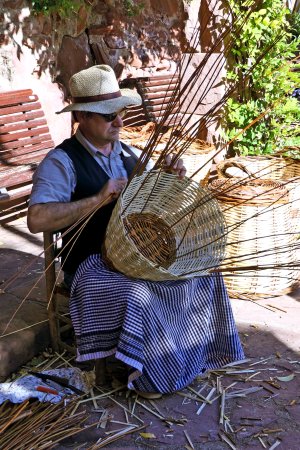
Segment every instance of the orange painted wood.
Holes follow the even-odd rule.
[[[170,81],[176,82],[179,78],[179,76],[170,74],[171,75],[160,75],[158,76],[156,75],[152,77],[138,77],[135,79],[139,82],[154,82],[158,81],[162,82],[167,81],[170,83]]]
[[[7,97],[2,97],[0,92],[0,107],[3,106],[23,104],[35,102],[38,98],[36,95],[21,95],[21,94],[6,96]]]
[[[41,127],[39,128],[35,128],[24,131],[11,133],[4,134],[0,134],[0,149],[2,144],[3,143],[17,141],[21,139],[29,137],[38,136],[48,133],[49,131],[48,127]]]
[[[32,180],[32,176],[37,165],[37,164],[30,166],[23,166],[18,171],[18,167],[14,167],[4,172],[0,172],[0,186],[8,188],[17,188],[22,186],[25,184],[29,184]]]
[[[153,112],[154,111],[160,113],[158,112],[163,112],[167,110],[173,113],[176,113],[175,105],[168,105],[164,103],[164,104],[152,105],[148,105],[148,107],[147,108],[149,112]]]
[[[163,105],[166,107],[172,103],[176,104],[175,103],[170,101],[171,99],[172,98],[166,99],[162,97],[159,97],[155,99],[149,99],[145,100],[145,104],[148,106]]]
[[[36,103],[11,106],[0,108],[0,116],[3,116],[16,113],[19,112],[25,112],[34,110],[39,109],[41,108],[41,104],[38,102],[34,102]],[[7,116],[7,122],[4,123],[9,123],[9,116]]]
[[[10,124],[3,125],[0,129],[0,136],[3,134],[11,132],[18,131],[25,129],[30,129],[40,127],[46,125],[47,127],[47,122],[45,118],[40,118],[42,119],[34,120],[30,120],[22,122]]]
[[[170,100],[172,98],[173,92],[170,91],[166,92],[159,91],[155,92],[144,92],[145,100],[146,101],[154,99],[163,99],[166,101]]]
[[[17,141],[5,143],[0,143],[0,150],[6,150],[10,149],[23,147],[37,143],[38,143],[51,140],[51,136],[49,134],[45,134],[47,135],[38,136],[26,139],[24,139],[21,141]]]
[[[42,141],[27,147],[20,147],[16,149],[2,150],[0,150],[0,159],[5,160],[3,159],[14,158],[19,158],[20,160],[20,156],[33,153],[33,152],[37,152],[41,150],[46,150],[47,152],[54,147],[54,145],[53,141],[49,140],[42,140]]]
[[[38,152],[37,151],[29,153],[24,153],[20,158],[20,155],[14,156],[16,157],[8,158],[6,160],[7,164],[11,165],[12,166],[17,166],[24,165],[26,166],[30,164],[35,164],[36,162],[40,162],[43,157],[48,153],[49,149],[49,146],[48,148],[42,149]]]
[[[2,116],[0,114],[0,126],[2,125],[14,123],[20,123],[24,122],[38,118],[44,117],[44,113],[40,110],[35,110],[37,111],[29,112],[23,112],[12,115],[6,116],[8,115]],[[1,132],[1,126],[0,128],[0,134]]]
[[[0,94],[1,98],[9,98],[10,96],[17,95],[32,95],[33,93],[31,89],[25,89],[21,90],[7,91],[1,92],[0,90]]]
[[[157,92],[159,91],[164,93],[167,91],[174,91],[177,87],[177,85],[175,84],[162,84],[158,82],[152,83],[148,82],[150,83],[145,83],[141,84],[141,88],[145,93],[148,92]]]

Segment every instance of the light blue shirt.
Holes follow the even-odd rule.
[[[72,194],[74,192],[77,182],[76,174],[73,162],[64,150],[57,148],[50,151],[39,165],[34,174],[33,179],[33,186],[29,202],[29,206],[40,203],[59,202],[70,202]],[[112,151],[109,157],[102,155],[82,134],[78,129],[75,136],[86,150],[94,157],[97,162],[110,178],[128,177],[121,157],[121,153],[126,157],[132,156],[122,148],[120,141],[114,142]],[[129,145],[130,150],[139,158],[141,151]],[[151,160],[145,170],[149,170],[154,166]]]

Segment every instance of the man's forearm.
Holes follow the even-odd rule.
[[[56,231],[67,227],[73,224],[86,215],[92,212],[97,205],[101,206],[99,203],[99,198],[96,196],[91,197],[76,201],[67,203],[59,203],[57,202],[53,203],[37,204],[30,207],[28,211],[28,216],[27,220],[29,229],[32,233],[36,233],[46,231]]]

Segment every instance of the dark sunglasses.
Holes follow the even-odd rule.
[[[120,116],[122,118],[126,115],[127,111],[126,109],[113,113],[109,114],[95,113],[96,114],[103,118],[106,122],[111,122],[115,120],[117,116]]]

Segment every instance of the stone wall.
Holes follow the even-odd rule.
[[[136,4],[143,3],[139,13],[129,16],[124,0],[83,0],[77,14],[73,14],[65,19],[56,14],[49,17],[42,15],[34,16],[30,8],[30,3],[25,0],[0,0],[1,7],[0,20],[0,91],[15,89],[31,88],[39,96],[48,120],[51,133],[56,144],[70,135],[70,114],[57,116],[55,112],[63,107],[68,96],[68,80],[76,72],[97,63],[106,63],[112,66],[120,80],[129,77],[148,76],[175,72],[176,68],[184,53],[195,53],[196,59],[209,50],[213,44],[217,29],[212,22],[194,43],[193,35],[207,21],[212,7],[216,10],[214,2],[205,0],[193,0],[186,2],[182,0],[135,0]],[[222,95],[220,89],[214,96]],[[217,48],[213,51],[217,53],[222,49]]]

